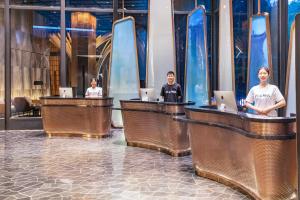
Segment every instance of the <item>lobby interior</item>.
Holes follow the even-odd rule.
[[[250,60],[255,48],[255,17],[265,16],[266,24],[264,35],[267,39],[261,47],[272,71],[271,80],[280,90],[286,99],[297,98],[288,91],[296,89],[297,80],[291,78],[296,66],[294,50],[300,28],[295,19],[300,10],[300,0],[84,0],[0,0],[0,195],[0,199],[160,199],[220,200],[261,199],[297,199],[297,144],[296,128],[295,105],[278,111],[281,118],[257,120],[250,117],[229,115],[212,112],[212,119],[207,107],[196,110],[201,106],[207,106],[213,103],[214,90],[233,90],[238,109],[243,109],[245,99],[249,89],[251,73],[257,71],[249,69],[255,59]],[[141,97],[141,88],[155,88],[156,93],[166,79],[166,70],[175,72],[176,82],[180,84],[185,95],[184,103],[174,105],[157,102],[145,104],[129,100]],[[97,85],[103,89],[103,98],[99,100],[83,98],[92,78],[97,78]],[[193,62],[203,62],[203,76],[189,77],[188,71]],[[218,142],[193,142],[192,139],[199,141],[225,139],[221,135],[211,138],[206,132],[220,133],[237,135]],[[200,95],[200,99],[187,99],[190,83]],[[60,88],[70,88],[73,98],[62,98]],[[193,31],[193,22],[201,24],[201,32]],[[198,56],[203,54],[203,60],[193,59],[193,47]],[[196,87],[198,79],[205,82],[205,87]],[[200,22],[191,18],[202,12]],[[233,85],[226,86],[227,77]],[[199,128],[204,135],[197,136]],[[194,149],[202,153],[199,158]],[[126,29],[120,25],[128,25],[130,29]],[[258,168],[263,168],[267,171],[260,172]],[[222,72],[222,66],[228,67]],[[223,153],[220,147],[226,148]],[[261,158],[266,162],[258,162]],[[218,128],[210,129],[212,125]],[[206,163],[210,156],[212,160]],[[161,26],[164,30],[159,32]]]

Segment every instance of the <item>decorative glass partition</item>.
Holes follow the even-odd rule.
[[[219,9],[219,62],[218,79],[219,85],[218,89],[221,90],[235,91],[235,79],[234,58],[233,35],[233,30],[232,7],[232,0],[220,0]]]
[[[109,73],[109,84],[108,93],[110,97],[114,97],[114,107],[120,107],[119,99],[130,99],[139,97],[139,76],[138,63],[136,42],[135,23],[134,18],[130,17],[126,17],[126,18],[116,21],[113,26],[112,45],[112,50]],[[115,127],[119,127],[123,125],[122,120],[121,112],[117,110],[113,110],[112,115],[112,122]]]
[[[291,27],[290,34],[290,41],[289,46],[287,71],[286,78],[286,87],[285,91],[286,93],[285,95],[287,104],[286,109],[286,116],[289,117],[291,113],[296,113],[296,92],[295,67],[295,23],[293,23]]]
[[[269,67],[271,78],[272,76],[272,70],[271,51],[271,47],[269,19],[268,15],[269,14],[266,13],[257,15],[251,17],[250,22],[249,34],[248,67],[248,81],[247,85],[248,87],[248,91],[255,85],[259,84],[258,71],[261,66],[265,66]]]
[[[198,106],[205,105],[209,104],[209,87],[208,64],[207,54],[206,35],[206,18],[205,11],[203,7],[198,7],[188,16],[187,29],[186,65],[185,94],[185,101],[194,101]]]
[[[149,30],[148,33],[148,43],[147,66],[147,74],[146,83],[147,87],[155,89],[156,96],[159,97],[162,85],[166,83],[167,72],[171,70],[175,72],[175,53],[173,20],[172,7],[172,0],[150,0],[149,6],[148,23]]]

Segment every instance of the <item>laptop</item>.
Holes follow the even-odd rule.
[[[72,98],[73,96],[72,88],[70,87],[60,87],[59,90],[59,96],[63,98]]]
[[[214,96],[215,96],[218,109],[224,109],[225,112],[229,112],[236,113],[238,112],[238,110],[234,93],[233,91],[214,91]],[[225,110],[224,107],[224,103],[225,105]]]
[[[156,101],[156,96],[154,88],[141,88],[140,90],[141,100],[144,101]]]

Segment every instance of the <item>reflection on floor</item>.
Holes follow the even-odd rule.
[[[0,199],[122,199],[192,199],[234,199],[239,200],[248,198],[232,189],[212,181],[196,176],[192,167],[191,156],[176,158],[156,151],[126,146],[122,130],[112,130],[112,137],[101,139],[66,138],[62,137],[47,138],[42,131],[0,131]]]

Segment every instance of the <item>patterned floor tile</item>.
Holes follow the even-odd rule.
[[[123,130],[119,129],[113,129],[111,137],[100,139],[91,139],[59,137],[48,138],[42,131],[0,131],[0,199],[59,199],[64,200],[89,199],[107,199],[111,200],[118,199],[152,199],[171,200],[178,199],[202,200],[209,199],[224,199],[229,200],[248,199],[247,197],[234,190],[223,185],[200,177],[196,175],[192,166],[191,156],[177,158],[152,150],[126,146]]]

